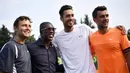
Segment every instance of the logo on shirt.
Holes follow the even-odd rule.
[[[84,36],[80,35],[79,35],[80,38]]]
[[[112,40],[110,37],[109,40]]]

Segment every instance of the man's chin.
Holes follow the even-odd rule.
[[[99,30],[100,29],[108,28],[108,26],[98,26]]]
[[[68,27],[73,27],[73,24],[69,24]]]
[[[32,35],[25,33],[23,33],[23,36],[26,37],[30,37]]]
[[[53,40],[53,37],[48,37],[48,40],[51,41]]]
[[[23,37],[28,38],[31,37],[29,36],[31,35],[27,35]]]
[[[50,42],[54,39],[48,39],[49,42],[50,40]]]

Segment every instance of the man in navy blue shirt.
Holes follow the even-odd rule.
[[[58,63],[57,56],[57,52],[55,47],[52,43],[53,37],[54,37],[55,29],[51,23],[49,22],[44,22],[40,24],[40,37],[37,41],[33,43],[28,45],[28,48],[31,55],[32,67],[32,72],[35,73],[56,73],[57,71],[62,72],[64,71],[64,69],[62,65],[58,65],[57,61]]]

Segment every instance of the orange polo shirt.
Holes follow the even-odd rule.
[[[129,47],[130,47],[130,45],[128,39],[126,35],[122,35],[120,30],[115,28],[111,28],[106,34],[100,34],[98,31],[94,33],[90,36],[90,42],[92,53],[93,55],[95,52],[98,60],[98,72],[101,73],[129,73],[128,70],[128,69],[125,58],[123,52],[123,50]]]

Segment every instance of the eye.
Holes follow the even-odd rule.
[[[66,14],[66,17],[70,17],[69,13],[67,16]]]
[[[48,28],[48,31],[52,31],[51,30],[55,31],[56,28]]]
[[[74,14],[70,15],[73,17],[74,17]]]
[[[57,29],[55,28],[45,28],[40,30],[47,31],[51,31],[51,30],[55,31]]]
[[[106,14],[106,17],[109,17],[109,14]]]
[[[101,15],[100,18],[103,18],[104,16],[105,15]]]
[[[31,28],[31,25],[28,26]]]

